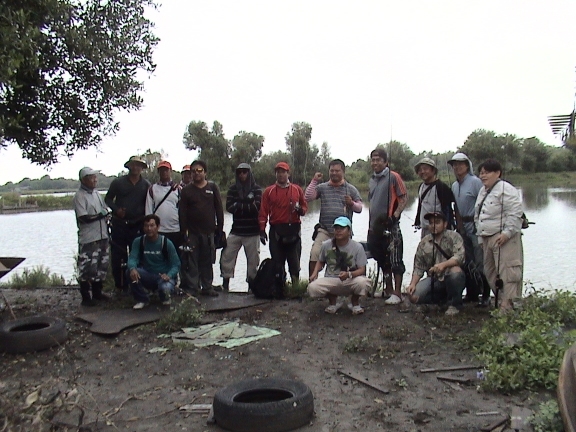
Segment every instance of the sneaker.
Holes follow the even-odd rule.
[[[384,302],[387,305],[396,305],[400,303],[401,303],[401,299],[397,295],[393,294]]]
[[[133,307],[134,310],[140,310],[144,308],[147,304],[148,303],[141,302],[137,302]]]
[[[355,305],[357,306],[353,306],[352,310],[352,314],[355,315],[363,314],[364,312],[364,308],[363,308],[359,305]]]
[[[373,297],[376,298],[382,298],[383,294],[383,292],[381,291],[375,291]]]
[[[219,296],[218,292],[215,291],[214,288],[211,288],[207,289],[202,289],[201,291],[201,295],[213,297],[215,297]]]
[[[329,305],[329,306],[325,308],[325,312],[330,314],[334,314],[342,307],[342,303],[337,303],[334,305]]]
[[[449,306],[445,313],[446,316],[451,316],[455,315],[459,313],[459,311],[456,307],[452,306]]]
[[[167,300],[162,301],[162,305],[167,306],[171,305],[171,299],[167,299]]]
[[[351,311],[353,311],[353,307],[352,303],[348,303],[347,306],[347,308]]]

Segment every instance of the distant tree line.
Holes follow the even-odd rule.
[[[295,122],[285,136],[285,149],[263,155],[264,137],[253,132],[241,131],[231,139],[227,139],[223,132],[223,125],[215,121],[211,128],[203,121],[191,121],[183,137],[184,147],[198,152],[195,158],[204,160],[208,166],[208,177],[224,189],[234,180],[234,170],[240,162],[250,163],[255,177],[260,185],[266,186],[275,182],[274,167],[280,161],[287,162],[291,167],[292,182],[305,186],[317,171],[322,172],[328,179],[328,164],[334,158],[347,158],[345,154],[332,155],[328,143],[324,142],[319,146],[312,142],[312,126],[305,122]],[[511,134],[499,135],[492,131],[479,129],[472,132],[461,146],[453,151],[438,153],[432,149],[415,154],[407,144],[395,140],[368,147],[364,158],[359,158],[346,169],[347,180],[365,190],[372,171],[368,152],[379,145],[387,150],[392,169],[399,172],[406,181],[417,180],[413,166],[423,157],[430,157],[436,161],[441,176],[450,178],[453,174],[446,163],[456,151],[466,152],[475,166],[488,158],[496,158],[503,164],[506,174],[517,173],[562,172],[576,170],[576,153],[566,148],[546,145],[536,137],[520,138]],[[25,179],[16,184],[10,182],[0,187],[0,192],[24,188],[32,190],[75,190],[79,181],[60,178],[52,179],[47,175],[37,180]],[[158,181],[157,165],[165,156],[164,150],[154,151],[148,149],[142,156],[150,166],[143,175],[152,182]],[[115,176],[100,175],[98,188],[107,188]],[[174,164],[173,180],[180,181],[180,165]],[[191,162],[192,158],[182,164]]]

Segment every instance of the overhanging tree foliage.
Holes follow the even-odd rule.
[[[155,0],[5,0],[0,3],[0,148],[16,142],[25,157],[38,164],[49,165],[56,162],[59,155],[72,156],[77,150],[99,145],[104,135],[112,134],[119,129],[114,117],[117,111],[139,109],[143,100],[139,95],[143,85],[138,73],[151,73],[156,69],[151,57],[158,40],[153,33],[153,24],[144,16],[146,9],[156,8]]]

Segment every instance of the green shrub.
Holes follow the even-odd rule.
[[[157,324],[157,328],[162,331],[170,332],[179,330],[183,328],[200,325],[204,312],[197,303],[195,299],[188,297],[183,300],[167,314],[161,317]]]
[[[288,299],[301,298],[307,294],[307,287],[309,283],[308,280],[300,279],[296,283],[286,282],[284,289],[284,296]]]
[[[2,286],[8,287],[16,289],[21,289],[42,287],[61,286],[66,284],[64,277],[60,275],[51,273],[50,270],[41,265],[40,266],[36,266],[31,269],[24,269],[21,274],[14,274],[8,282],[2,284]]]
[[[552,399],[539,405],[539,410],[531,416],[529,420],[535,432],[563,432],[564,428],[562,419],[560,415],[559,408],[556,400]]]
[[[546,296],[537,291],[524,299],[521,309],[505,314],[494,313],[492,319],[487,321],[481,330],[474,338],[474,350],[488,372],[482,386],[489,389],[508,392],[522,389],[535,390],[540,388],[553,389],[557,386],[559,369],[565,352],[576,339],[573,333],[565,332],[565,326],[574,324],[576,316],[576,294],[567,292],[559,292]]]

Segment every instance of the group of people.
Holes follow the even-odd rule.
[[[314,242],[310,252],[308,291],[311,297],[328,299],[327,313],[335,313],[343,304],[337,298],[350,295],[349,309],[356,315],[365,312],[359,300],[372,290],[372,281],[366,276],[367,254],[362,244],[352,240],[352,215],[363,210],[362,199],[356,187],[345,180],[345,163],[337,158],[329,163],[329,179],[324,182],[322,173],[316,173],[305,190],[290,181],[290,166],[284,161],[275,165],[276,182],[263,190],[255,181],[250,164],[242,163],[235,169],[235,181],[227,190],[225,208],[234,218],[228,237],[224,233],[224,207],[218,185],[207,179],[208,165],[199,159],[183,167],[181,183],[172,181],[172,165],[162,160],[157,166],[159,181],[152,185],[141,175],[148,164],[135,155],[125,163],[128,174],[113,180],[104,200],[96,189],[98,171],[87,167],[80,169],[80,187],[74,198],[79,237],[78,270],[82,305],[91,306],[108,299],[102,288],[110,258],[115,285],[119,292],[134,295],[136,309],[143,309],[149,302],[149,291],[157,291],[161,302],[169,306],[179,278],[180,289],[193,295],[219,296],[218,290],[228,291],[239,251],[243,247],[247,261],[247,283],[255,279],[260,261],[260,243],[269,246],[271,258],[276,265],[284,267],[286,263],[293,283],[300,279],[301,237],[301,218],[306,215],[309,201],[320,199],[320,215],[314,231]],[[501,308],[510,308],[522,285],[522,246],[520,234],[522,207],[518,191],[506,181],[501,180],[502,168],[496,160],[488,160],[480,166],[479,178],[474,175],[471,161],[464,153],[457,153],[449,162],[457,178],[451,188],[437,178],[437,166],[431,158],[424,158],[416,164],[415,171],[422,180],[418,193],[418,208],[415,225],[421,229],[422,238],[416,251],[412,276],[405,299],[413,303],[446,303],[448,316],[461,310],[466,279],[463,270],[466,260],[472,260],[485,274],[493,289],[502,288]],[[407,191],[401,176],[388,167],[388,156],[384,148],[377,148],[369,154],[373,173],[369,181],[369,226],[366,245],[384,275],[386,304],[402,304],[402,281],[405,270],[400,219],[407,202]],[[225,245],[220,256],[222,287],[213,286],[213,265],[216,259],[216,242]],[[324,267],[324,277],[318,277]]]

